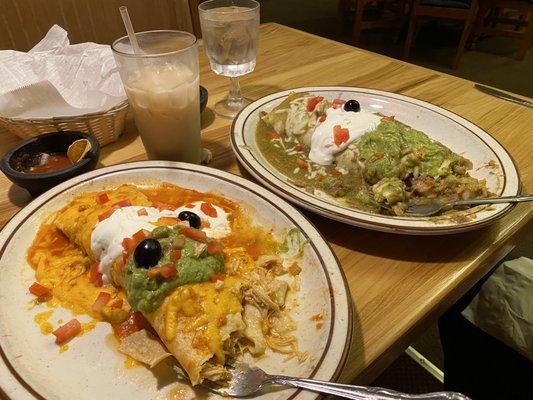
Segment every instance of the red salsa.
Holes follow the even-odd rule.
[[[69,159],[65,153],[55,153],[47,156],[44,163],[37,165],[31,167],[24,172],[33,173],[44,173],[51,172],[63,169],[70,167],[73,163]]]

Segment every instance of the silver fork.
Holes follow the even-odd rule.
[[[461,200],[445,203],[410,204],[405,211],[405,216],[420,217],[427,217],[435,215],[444,209],[450,209],[456,206],[465,205],[495,204],[508,203],[513,203],[533,201],[533,195],[523,195],[521,196],[512,196],[488,198],[477,199]]]
[[[408,394],[377,387],[367,387],[334,383],[322,381],[277,375],[270,375],[259,368],[239,361],[235,361],[230,365],[225,365],[232,376],[227,386],[221,386],[205,380],[202,385],[212,392],[223,396],[238,397],[244,397],[252,395],[271,385],[280,385],[312,391],[317,393],[333,395],[349,399],[364,400],[395,400],[399,399],[408,400],[470,400],[467,396],[454,392],[438,392],[422,394]],[[179,367],[175,366],[175,371],[183,378],[188,379],[187,375]]]

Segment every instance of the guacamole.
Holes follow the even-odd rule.
[[[171,263],[175,265],[178,272],[174,277],[167,279],[162,279],[158,277],[150,277],[148,273],[149,269],[137,267],[133,254],[128,259],[125,266],[124,284],[127,294],[127,299],[132,308],[143,313],[149,313],[155,310],[162,302],[168,293],[179,286],[191,283],[197,283],[211,280],[213,275],[225,273],[224,261],[220,254],[211,255],[206,252],[206,244],[198,242],[180,234],[181,226],[177,226],[173,228],[157,227],[149,236],[158,240],[162,249],[162,255],[156,267]],[[171,260],[171,252],[175,249],[175,242],[180,242],[181,252],[181,258],[175,262]]]
[[[440,143],[431,139],[424,133],[394,121],[383,120],[375,130],[364,134],[357,143],[359,158],[365,165],[364,177],[369,184],[374,184],[385,178],[395,178],[404,179],[417,168],[418,174],[435,178],[444,177],[453,174],[455,167],[467,163],[464,158],[456,154]]]

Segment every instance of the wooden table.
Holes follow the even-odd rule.
[[[494,262],[511,249],[516,235],[531,217],[531,207],[522,204],[492,227],[469,233],[438,237],[413,237],[381,233],[349,226],[306,213],[327,238],[341,262],[349,283],[355,307],[354,342],[342,379],[368,383],[402,352],[422,331],[490,269]],[[368,87],[400,93],[433,103],[456,113],[477,124],[498,139],[514,157],[520,171],[525,192],[533,192],[533,111],[483,94],[475,90],[471,82],[375,54],[275,24],[266,24],[261,27],[260,49],[256,71],[242,79],[244,94],[253,99],[287,88],[312,85],[344,85]],[[236,162],[228,140],[231,121],[217,118],[208,109],[203,115],[203,142],[214,154],[213,166],[251,178]],[[119,141],[102,149],[101,164],[106,165],[145,159],[143,146],[130,118],[125,133]],[[2,175],[0,179],[0,225],[4,223],[31,199],[25,191],[13,185]],[[214,76],[201,49],[201,83],[210,91],[209,106],[225,96],[229,86],[228,78]],[[19,140],[4,131],[0,136],[0,150],[5,151]]]

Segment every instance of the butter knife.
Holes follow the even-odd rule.
[[[496,89],[478,84],[474,84],[474,87],[478,90],[486,94],[520,105],[531,108],[533,108],[533,103],[523,99],[517,97]]]

